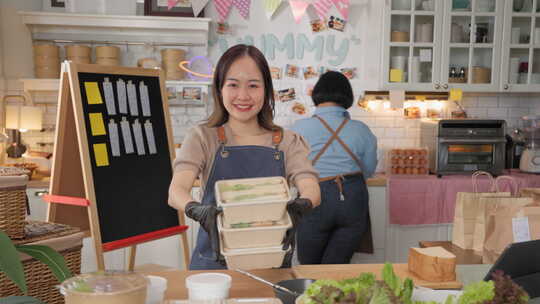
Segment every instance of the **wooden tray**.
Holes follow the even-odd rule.
[[[344,264],[340,265],[298,265],[292,267],[293,273],[296,278],[323,279],[332,279],[339,280],[356,277],[365,272],[371,272],[375,274],[378,279],[381,279],[381,274],[384,264]],[[393,268],[396,275],[403,279],[408,277],[412,279],[415,286],[420,286],[433,289],[460,289],[464,286],[460,281],[437,282],[432,282],[424,281],[408,271],[408,264],[393,264]]]

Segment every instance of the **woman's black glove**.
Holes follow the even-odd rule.
[[[294,251],[296,229],[298,224],[303,216],[311,210],[313,209],[313,205],[310,199],[304,198],[297,198],[288,202],[286,207],[292,221],[292,228],[288,229],[285,236],[283,243],[283,250],[288,250],[290,246]]]
[[[214,253],[214,257],[217,262],[224,263],[223,257],[220,253],[220,240],[218,231],[217,226],[217,216],[222,212],[222,208],[207,204],[203,204],[193,201],[186,204],[185,211],[186,216],[200,223],[200,226],[207,232],[212,249]]]

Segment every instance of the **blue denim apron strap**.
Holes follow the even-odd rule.
[[[214,161],[207,181],[201,203],[204,204],[216,204],[215,195],[215,183],[219,180],[245,178],[250,178],[276,176],[285,176],[284,156],[282,151],[279,151],[278,147],[281,141],[282,134],[273,133],[272,142],[274,147],[256,146],[226,146],[227,141],[223,127],[218,127],[217,130],[220,146],[216,152],[214,157]],[[201,228],[198,234],[195,248],[193,252],[190,266],[190,270],[225,269],[226,266],[216,262],[215,254],[211,248],[207,233]]]

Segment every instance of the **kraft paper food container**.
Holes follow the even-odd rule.
[[[242,179],[221,180],[215,183],[215,189],[217,205],[223,208],[223,223],[225,227],[235,224],[242,223],[269,221],[277,221],[284,217],[287,202],[292,198],[290,192],[286,179],[280,176],[275,177],[269,177]]]
[[[223,242],[220,242],[221,252],[225,259],[228,269],[240,269],[244,270],[277,268],[281,266],[286,252],[281,245],[279,246],[257,248],[245,249],[231,249],[223,247]]]
[[[111,304],[121,304],[125,303],[136,304],[145,304],[147,293],[148,280],[142,275],[132,272],[110,271],[97,272],[84,274],[69,279],[63,282],[60,286],[60,292],[64,295],[66,304],[86,304],[90,303]]]
[[[285,216],[279,221],[277,221],[275,225],[267,226],[239,228],[224,227],[220,216],[219,215],[217,225],[223,239],[225,248],[232,249],[266,247],[279,246],[282,242],[287,230],[292,227],[292,222],[288,213],[285,211]]]

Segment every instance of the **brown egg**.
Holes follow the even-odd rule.
[[[427,174],[427,169],[425,168],[419,168],[418,171],[418,173],[423,175],[426,174]]]
[[[398,171],[397,168],[393,167],[391,169],[391,174],[397,174]]]
[[[405,168],[405,174],[412,174],[412,168]]]
[[[399,169],[398,167],[396,173],[399,174],[404,174],[404,168],[399,167]]]
[[[391,163],[394,165],[399,164],[399,158],[395,156],[394,155],[391,159]]]
[[[392,151],[395,155],[399,156],[403,154],[403,151],[400,149],[393,149]]]
[[[417,168],[412,168],[412,174],[416,175],[419,174],[419,169]]]
[[[420,151],[420,155],[425,156],[427,155],[427,150],[423,149],[421,150]]]
[[[419,165],[420,159],[416,158],[413,158],[411,162],[412,165],[417,166]]]

